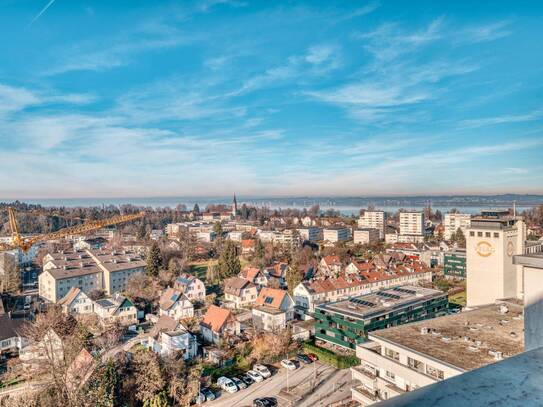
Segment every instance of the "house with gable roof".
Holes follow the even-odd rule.
[[[288,322],[294,318],[294,302],[291,296],[286,290],[264,287],[260,292],[255,304],[257,305],[252,309],[253,324],[255,328],[274,332],[282,330],[286,328]]]
[[[198,344],[195,336],[186,329],[187,328],[170,316],[162,315],[153,327],[147,340],[143,343],[146,347],[163,356],[168,356],[180,351],[184,360],[189,360],[193,358],[197,355],[198,348]]]
[[[184,273],[175,280],[174,284],[174,288],[178,290],[184,294],[189,300],[194,301],[204,301],[206,294],[206,289],[204,283],[199,279],[187,273]]]
[[[94,311],[105,325],[112,324],[117,322],[121,325],[130,325],[138,323],[137,314],[137,309],[133,303],[127,298],[119,294],[115,294],[113,297],[96,300],[94,303]]]
[[[248,280],[237,277],[231,277],[223,281],[224,287],[225,300],[231,304],[232,304],[233,308],[240,308],[249,306],[255,303],[258,294],[258,290],[256,285]]]
[[[337,277],[341,273],[342,269],[342,265],[340,257],[336,255],[328,255],[323,257],[319,263],[318,268],[318,277]]]
[[[166,315],[176,320],[194,317],[194,306],[187,296],[180,291],[171,287],[164,290],[159,300],[159,315]]]
[[[263,271],[256,267],[252,267],[246,266],[248,267],[243,268],[238,276],[260,287],[267,286],[268,282],[268,278],[265,275]]]
[[[203,319],[200,323],[200,331],[206,343],[218,344],[222,340],[226,340],[230,337],[239,335],[241,330],[239,322],[231,311],[214,305],[211,305],[208,309]]]
[[[73,315],[77,315],[90,314],[94,312],[94,303],[92,299],[88,297],[86,293],[78,287],[72,287],[64,297],[57,303],[62,309],[64,313]]]

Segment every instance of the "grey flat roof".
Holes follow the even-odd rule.
[[[539,348],[507,359],[440,382],[397,397],[375,404],[380,407],[405,407],[409,406],[426,407],[492,406],[497,407],[530,406],[543,406],[543,349]]]
[[[532,267],[539,268],[543,268],[543,253],[538,253],[540,254],[533,254],[515,255],[513,258],[513,263],[518,265],[522,265]]]

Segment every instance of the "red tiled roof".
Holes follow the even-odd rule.
[[[281,304],[287,293],[287,291],[279,289],[264,287],[260,292],[258,297],[256,301],[256,305],[261,305],[270,307],[278,309],[280,308]]]
[[[215,332],[220,332],[221,329],[229,319],[234,318],[230,310],[211,305],[208,309],[203,319],[202,323],[207,326],[208,326]]]

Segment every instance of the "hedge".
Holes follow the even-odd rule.
[[[320,362],[326,363],[339,369],[347,368],[358,365],[361,363],[360,359],[353,355],[345,356],[347,355],[339,355],[327,349],[318,346],[310,342],[304,343],[304,351],[308,353],[313,353],[318,356]]]

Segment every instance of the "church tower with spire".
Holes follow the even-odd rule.
[[[235,193],[234,194],[233,198],[232,211],[232,216],[235,217],[237,216],[238,209],[237,206],[237,201]]]

